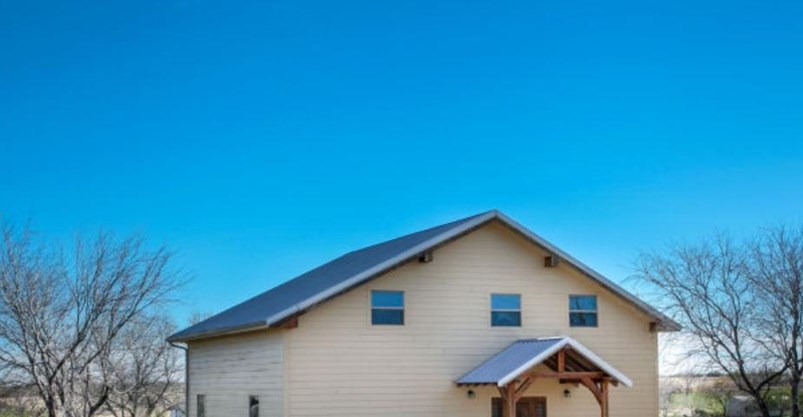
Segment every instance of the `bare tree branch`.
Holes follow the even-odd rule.
[[[105,372],[115,355],[126,343],[126,333],[129,329],[154,320],[155,314],[170,301],[173,294],[181,284],[178,273],[170,267],[171,254],[166,248],[148,249],[143,239],[134,237],[118,240],[106,232],[91,240],[77,238],[74,245],[68,250],[35,240],[29,228],[18,230],[4,224],[0,244],[0,363],[8,376],[33,384],[49,417],[91,417],[103,409],[115,392],[117,380]]]
[[[764,417],[769,417],[770,413],[768,396],[771,388],[780,382],[788,367],[786,360],[778,356],[766,337],[766,323],[759,314],[765,301],[751,276],[748,255],[743,246],[735,244],[728,236],[721,234],[698,245],[683,245],[674,247],[666,254],[642,254],[637,264],[637,275],[642,282],[656,289],[662,297],[662,307],[672,314],[688,334],[686,350],[689,358],[708,371],[718,371],[728,375],[738,389],[752,397]]]

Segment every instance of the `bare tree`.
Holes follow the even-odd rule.
[[[114,417],[147,417],[160,414],[184,401],[182,390],[179,384],[182,378],[183,362],[178,350],[170,346],[164,339],[165,335],[170,334],[175,330],[175,326],[166,318],[157,316],[136,321],[124,331],[111,355],[103,361],[103,371],[111,388],[106,408]]]
[[[721,235],[698,245],[688,245],[675,247],[666,254],[643,254],[637,265],[638,276],[657,291],[664,307],[682,324],[692,343],[688,350],[688,359],[708,366],[729,376],[738,389],[752,397],[764,417],[770,417],[769,395],[771,387],[779,382],[787,369],[787,362],[778,358],[763,338],[766,333],[762,327],[765,321],[758,314],[764,301],[755,290],[746,265],[747,260],[743,249],[726,236]]]
[[[7,379],[32,384],[41,399],[45,413],[50,417],[91,417],[104,408],[113,390],[104,367],[113,354],[121,337],[133,323],[150,316],[167,302],[180,283],[176,272],[169,265],[172,254],[164,248],[148,249],[142,239],[134,237],[118,240],[103,232],[91,240],[77,238],[74,246],[64,249],[35,239],[27,228],[17,230],[9,226],[3,226],[0,244],[0,361],[6,372]]]
[[[780,226],[765,231],[756,238],[746,244],[746,264],[747,276],[758,299],[762,302],[756,304],[755,316],[759,322],[759,340],[766,346],[766,350],[774,354],[776,359],[787,364],[791,403],[791,417],[800,417],[800,385],[803,378],[803,293],[803,228],[794,229]]]

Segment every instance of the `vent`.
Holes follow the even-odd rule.
[[[549,255],[551,256],[546,256],[544,259],[544,266],[547,268],[554,268],[558,266],[560,262],[560,258],[554,255]]]

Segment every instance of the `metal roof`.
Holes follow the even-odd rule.
[[[407,262],[417,258],[422,254],[480,227],[491,221],[499,221],[550,253],[554,254],[652,317],[662,330],[678,330],[679,325],[623,289],[498,211],[494,210],[424,230],[349,253],[314,269],[203,321],[170,336],[167,341],[178,342],[270,327]]]
[[[459,385],[476,385],[491,384],[501,386],[506,385],[527,371],[544,362],[565,347],[569,347],[589,362],[621,383],[628,387],[632,387],[633,381],[577,341],[569,337],[559,337],[518,340],[461,377],[454,382]]]

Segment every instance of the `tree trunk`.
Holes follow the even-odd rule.
[[[46,404],[45,402],[48,417],[61,417],[58,415],[57,408],[55,402],[52,398],[48,399],[47,398]]]
[[[801,377],[796,371],[792,376],[791,381],[791,417],[800,417],[800,406],[799,395],[800,397],[799,389]]]
[[[757,404],[761,413],[762,417],[771,417],[769,408],[766,402],[764,401],[759,401],[758,404]]]

